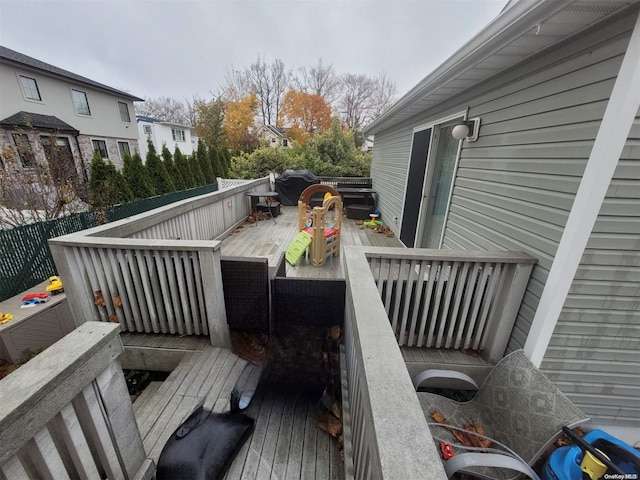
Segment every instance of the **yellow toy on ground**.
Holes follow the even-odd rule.
[[[0,312],[0,324],[4,324],[10,321],[14,316],[13,314],[7,313],[4,314]]]
[[[311,264],[315,266],[323,266],[329,256],[338,256],[340,252],[340,232],[343,209],[341,197],[337,191],[328,185],[315,184],[310,186],[302,192],[298,202],[299,230],[307,233],[311,236],[310,255]],[[308,213],[310,200],[313,194],[319,192],[325,192],[322,206],[315,207]],[[334,222],[329,222],[332,215]]]
[[[54,295],[64,292],[63,284],[59,277],[57,276],[52,276],[48,279],[51,285],[46,286],[46,291]]]

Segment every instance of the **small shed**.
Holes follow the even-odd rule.
[[[293,206],[297,205],[298,199],[301,194],[308,186],[320,183],[320,179],[307,170],[302,169],[300,170],[287,170],[279,177],[275,180],[275,187],[276,191],[279,195],[279,201],[286,206]]]

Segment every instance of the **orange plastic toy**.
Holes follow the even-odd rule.
[[[331,187],[326,185],[317,184],[309,187],[302,192],[298,202],[299,230],[307,232],[312,238],[310,249],[310,259],[313,266],[322,266],[330,256],[338,256],[340,252],[340,233],[343,207],[341,198],[338,192]],[[315,192],[326,192],[322,206],[313,208],[308,215],[309,201]],[[333,222],[329,221],[333,215]]]

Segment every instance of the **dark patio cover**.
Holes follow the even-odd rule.
[[[275,184],[276,191],[279,195],[278,200],[284,205],[289,206],[293,206],[297,205],[298,199],[301,194],[308,186],[320,183],[319,179],[313,174],[307,170],[286,170],[281,176],[276,179]]]

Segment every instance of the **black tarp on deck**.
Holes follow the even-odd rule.
[[[301,194],[308,186],[320,183],[320,180],[313,174],[307,170],[286,170],[282,175],[275,180],[275,187],[276,191],[279,195],[278,199],[284,206],[295,206],[298,204],[298,200]]]

